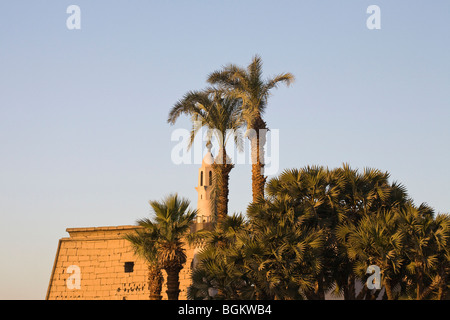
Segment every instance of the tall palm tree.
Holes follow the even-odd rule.
[[[157,242],[157,229],[152,227],[150,228],[139,228],[133,233],[126,234],[124,238],[130,242],[133,248],[135,253],[146,261],[148,265],[148,279],[149,296],[150,300],[162,300],[161,292],[164,279],[158,257]]]
[[[256,54],[246,69],[232,64],[226,66],[221,70],[211,73],[208,77],[208,82],[212,84],[216,84],[228,90],[230,94],[242,99],[242,116],[246,123],[248,131],[248,137],[251,142],[252,166],[252,187],[253,203],[264,196],[264,187],[266,180],[264,173],[264,147],[266,138],[267,124],[263,119],[263,115],[266,109],[271,90],[278,87],[281,82],[289,86],[294,81],[294,76],[290,73],[283,73],[268,79],[263,79],[262,70],[262,58]]]
[[[149,201],[154,213],[153,219],[145,218],[138,220],[137,224],[152,235],[152,242],[155,248],[159,266],[167,272],[167,294],[169,300],[177,300],[180,292],[179,285],[179,273],[186,261],[186,256],[183,239],[188,233],[198,211],[189,209],[190,201],[184,198],[180,199],[177,194],[171,194],[162,201]]]
[[[190,115],[193,123],[189,147],[191,146],[198,131],[203,127],[207,127],[207,138],[209,145],[214,136],[219,144],[219,150],[212,166],[214,175],[213,194],[217,196],[217,201],[212,201],[216,206],[216,219],[219,224],[228,215],[229,176],[230,172],[234,166],[227,154],[226,147],[229,138],[233,137],[238,149],[242,149],[242,136],[240,130],[244,123],[241,116],[241,100],[225,95],[224,91],[219,90],[212,88],[202,91],[193,91],[189,92],[179,101],[173,106],[169,113],[168,122],[173,125],[181,114]]]

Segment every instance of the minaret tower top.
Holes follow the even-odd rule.
[[[214,161],[214,158],[211,152],[211,144],[209,141],[206,146],[208,150],[202,161],[202,165],[199,169],[198,178],[198,185],[195,189],[197,190],[198,194],[197,211],[198,209],[197,219],[197,223],[207,223],[211,222],[211,215],[210,196],[212,187],[213,177],[213,170],[212,165]]]

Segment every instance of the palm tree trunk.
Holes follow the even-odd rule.
[[[160,268],[156,266],[151,266],[151,264],[148,268],[148,279],[149,295],[149,299],[152,300],[161,300],[162,298],[161,294],[163,281],[163,276]]]
[[[445,300],[446,298],[447,293],[448,289],[447,282],[448,284],[448,273],[445,271],[448,271],[444,268],[441,268],[440,271],[439,279],[440,279],[438,287],[438,300]]]
[[[348,276],[347,278],[347,282],[344,287],[344,299],[347,300],[354,300],[356,299],[355,282],[355,276],[352,271]]]
[[[323,284],[324,281],[322,276],[321,276],[317,279],[315,291],[316,299],[319,300],[325,300],[325,294]]]
[[[221,148],[218,155],[220,158],[218,163],[213,164],[213,170],[217,173],[216,180],[216,186],[214,186],[218,189],[217,202],[217,223],[220,225],[228,215],[229,188],[229,175],[234,165],[227,162],[227,155],[225,149]]]
[[[264,188],[266,180],[266,178],[260,173],[263,169],[263,165],[259,162],[255,163],[257,164],[252,164],[252,199],[254,203],[258,201],[258,199],[260,199],[264,198]]]
[[[264,147],[266,139],[266,124],[261,117],[257,117],[252,125],[253,130],[252,134],[249,138],[251,142],[252,164],[252,198],[254,203],[260,199],[264,198],[264,190],[266,179],[264,175],[264,166],[265,162],[264,157]]]
[[[385,290],[388,300],[394,300],[393,293],[392,294],[392,289],[390,280],[386,279],[385,279],[384,283],[385,287]]]
[[[221,171],[220,192],[218,202],[218,220],[220,224],[227,216],[228,214],[228,208],[229,186],[229,174],[232,168],[233,167],[229,164],[225,164],[227,165],[222,165]]]
[[[416,295],[416,300],[422,300],[422,294],[424,289],[423,280],[423,275],[421,267],[420,266],[416,268],[417,272],[416,270],[418,276],[417,276]],[[416,265],[420,265],[420,263],[416,263]]]
[[[446,282],[441,280],[441,282],[438,287],[438,291],[437,300],[445,300],[446,296],[447,289],[447,285]]]
[[[366,294],[367,296],[368,289],[366,285],[364,285],[361,290],[356,297],[356,300],[365,300]]]
[[[180,268],[172,267],[166,269],[167,277],[167,291],[166,291],[168,298],[168,300],[178,300],[180,290],[179,287],[179,276]]]

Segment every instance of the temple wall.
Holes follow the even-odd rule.
[[[46,299],[51,300],[61,299],[68,300],[78,299],[83,300],[147,300],[149,296],[147,280],[147,266],[145,261],[135,255],[130,244],[123,236],[129,232],[134,232],[137,226],[120,226],[114,227],[72,228],[66,229],[71,237],[59,239],[57,251],[47,293]],[[180,299],[186,299],[186,291],[190,283],[191,265],[194,253],[194,248],[187,248],[186,252],[188,260],[180,274]],[[163,299],[167,299],[165,283],[162,291]]]

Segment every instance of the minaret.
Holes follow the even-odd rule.
[[[209,141],[206,146],[208,150],[202,161],[202,165],[199,169],[198,180],[198,185],[195,189],[197,190],[198,194],[198,199],[197,208],[198,212],[197,217],[197,224],[202,224],[211,222],[210,192],[211,193],[213,178],[212,165],[214,161],[213,156],[211,152],[211,144]],[[202,226],[198,225],[197,229],[202,228]]]
[[[210,197],[212,186],[212,181],[213,171],[212,165],[214,162],[214,158],[211,152],[212,145],[209,141],[206,145],[208,151],[202,160],[202,164],[198,172],[198,185],[195,189],[197,190],[198,194],[197,210],[198,210],[196,222],[192,225],[191,232],[194,232],[203,229],[212,230],[212,218],[210,202],[211,197]],[[197,256],[203,245],[198,243],[193,248],[193,256],[191,264],[191,268],[194,269],[198,262]]]

